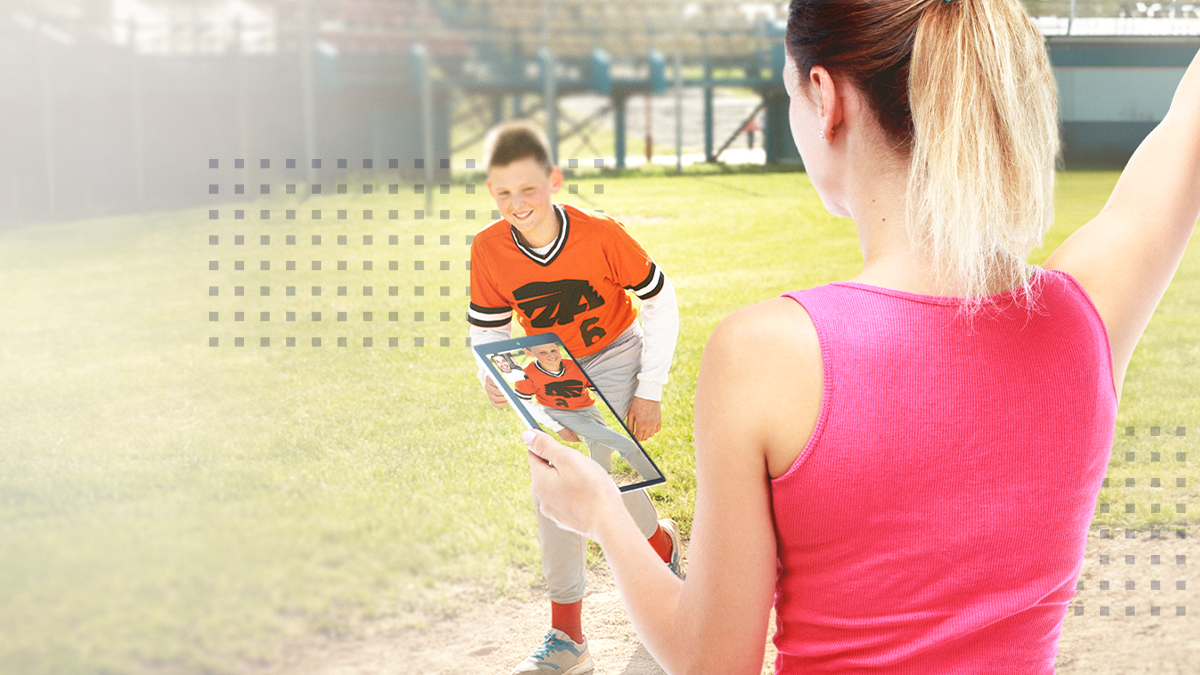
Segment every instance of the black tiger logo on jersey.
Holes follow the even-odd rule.
[[[604,298],[585,280],[565,279],[551,282],[532,282],[517,289],[513,292],[519,308],[529,318],[532,327],[544,329],[559,325],[570,325],[579,314],[604,306]]]
[[[552,397],[564,399],[579,398],[584,395],[585,384],[577,380],[562,380],[546,384],[545,391],[547,397]],[[565,401],[560,405],[566,408]]]

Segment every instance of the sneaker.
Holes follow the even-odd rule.
[[[592,672],[594,665],[588,649],[586,637],[582,643],[574,643],[567,634],[557,629],[553,629],[545,635],[543,644],[513,670],[511,675],[519,675],[531,673],[553,673],[557,675],[579,675]]]
[[[672,546],[671,555],[671,560],[668,565],[672,573],[682,580],[686,579],[686,573],[684,570],[681,558],[681,552],[680,537],[677,524],[673,519],[663,519],[658,521],[660,527],[667,533],[670,538]]]

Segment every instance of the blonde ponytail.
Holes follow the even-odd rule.
[[[1024,261],[1040,243],[1053,218],[1054,171],[1058,148],[1056,89],[1044,43],[1018,0],[931,0],[918,22],[910,66],[908,94],[913,126],[907,206],[909,237],[931,260],[941,292],[967,298],[965,309],[971,314],[982,308],[982,297],[1014,286],[1026,290],[1033,271]]]

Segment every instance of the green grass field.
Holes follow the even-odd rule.
[[[347,194],[289,203],[284,196],[253,204],[220,204],[218,221],[203,209],[35,226],[0,233],[0,515],[0,673],[225,673],[278,656],[281,645],[311,634],[348,635],[365,625],[410,625],[455,608],[464,587],[486,596],[527,591],[538,578],[535,530],[517,416],[486,405],[466,347],[467,238],[488,221],[492,207],[483,184],[456,183],[435,195],[435,213],[416,221],[424,199],[407,184],[391,195],[383,178],[369,196],[352,182]],[[853,224],[826,214],[804,174],[699,170],[684,176],[578,173],[562,199],[619,216],[671,276],[678,291],[682,328],[655,453],[670,482],[653,493],[660,507],[689,529],[692,500],[691,395],[705,339],[720,319],[745,304],[858,273],[860,254]],[[1200,253],[1192,250],[1137,351],[1125,384],[1114,454],[1096,523],[1114,527],[1185,527],[1196,520],[1200,422]],[[1060,178],[1058,223],[1036,261],[1100,208],[1116,177],[1112,173],[1067,173]]]

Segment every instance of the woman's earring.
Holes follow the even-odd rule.
[[[819,132],[819,135],[822,140],[826,139],[825,138],[825,136],[823,130]]]

